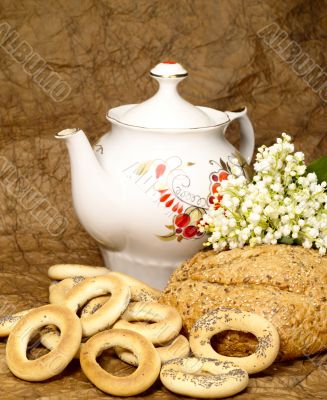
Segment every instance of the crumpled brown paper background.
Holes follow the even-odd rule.
[[[115,0],[105,1],[3,0],[0,5],[0,21],[10,26],[18,35],[16,46],[24,40],[70,88],[70,94],[61,102],[54,101],[24,70],[22,63],[17,62],[8,49],[0,48],[0,251],[0,315],[47,303],[47,267],[55,263],[77,263],[102,264],[95,242],[88,237],[74,215],[71,202],[69,163],[64,145],[53,138],[54,134],[65,127],[82,127],[93,143],[110,128],[104,116],[108,109],[121,104],[140,102],[155,92],[155,84],[148,76],[148,70],[162,60],[173,59],[180,62],[188,69],[190,76],[181,86],[181,92],[190,102],[225,110],[246,104],[255,129],[257,145],[271,144],[284,130],[294,137],[297,149],[305,152],[308,161],[327,153],[326,142],[326,101],[295,72],[292,64],[286,62],[259,37],[258,31],[273,23],[286,32],[287,40],[294,41],[303,53],[308,53],[317,67],[326,68],[327,2],[322,0],[261,1],[257,0],[183,0],[149,1]],[[325,399],[327,395],[327,369],[326,354],[309,359],[274,365],[266,371],[252,378],[246,391],[234,398],[243,399]],[[8,370],[4,361],[5,345],[3,339],[0,343],[0,378],[2,399],[94,399],[107,397],[89,383],[75,362],[59,377],[45,383],[27,383],[14,378]],[[158,385],[136,398],[173,399],[178,398]],[[229,140],[237,144],[237,124],[229,128]]]

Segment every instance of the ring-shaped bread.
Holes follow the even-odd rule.
[[[190,348],[189,343],[186,337],[182,335],[178,335],[172,342],[160,347],[156,347],[156,351],[157,351],[160,357],[162,364],[172,359],[177,358],[181,358],[189,356]],[[115,351],[118,357],[123,361],[131,365],[136,366],[138,365],[138,360],[135,355],[131,352],[123,348],[119,347],[115,347]]]
[[[155,302],[158,300],[160,293],[158,290],[154,289],[142,282],[135,278],[129,276],[125,274],[117,272],[109,272],[105,275],[116,276],[122,279],[126,285],[130,286],[131,294],[131,301],[142,301]],[[52,283],[49,287],[49,302],[52,304],[63,304],[69,291],[75,286],[81,282],[86,278],[82,276],[75,276],[70,278],[66,278],[56,283]]]
[[[58,329],[53,325],[49,325],[42,329],[40,333],[40,341],[43,346],[50,350],[56,347],[60,339],[60,333]],[[90,300],[84,307],[81,312],[81,318],[95,313],[111,296],[100,296],[102,297],[97,297]],[[79,349],[74,358],[79,358],[80,354],[80,349]],[[132,353],[129,354],[133,356]]]
[[[79,348],[81,342],[82,332],[80,321],[76,314],[65,307],[58,305],[47,305],[35,309],[26,314],[15,326],[10,333],[6,347],[6,359],[8,367],[15,376],[28,381],[42,381],[50,378],[62,372],[74,357]],[[34,360],[27,359],[26,352],[29,341],[41,327],[52,324],[59,328],[61,333],[59,343],[52,351]]]
[[[137,302],[129,304],[126,310],[122,315],[120,320],[114,325],[113,329],[128,329],[140,333],[148,339],[154,344],[161,345],[175,338],[179,333],[182,327],[182,320],[180,315],[174,307],[153,302]],[[132,323],[137,321],[142,321],[142,323]],[[144,323],[144,321],[153,322],[151,323]]]
[[[63,304],[69,291],[75,286],[81,282],[85,280],[85,278],[81,276],[76,276],[76,277],[64,279],[56,283],[52,283],[49,287],[49,302],[52,304]]]
[[[5,337],[9,335],[11,331],[17,323],[19,321],[23,318],[22,317],[29,313],[29,312],[34,309],[28,309],[30,310],[26,310],[18,312],[14,314],[5,316],[0,318],[0,337]]]
[[[131,290],[131,301],[136,302],[157,302],[161,293],[159,290],[153,288],[141,281],[135,278],[120,272],[112,271],[108,274],[120,277],[126,284],[130,286]]]
[[[87,278],[82,282],[75,286],[68,292],[64,305],[75,312],[91,299],[103,295],[110,293],[111,295],[109,299],[94,314],[83,316],[81,320],[83,336],[90,336],[113,325],[125,310],[130,300],[130,289],[119,277],[105,275],[92,278]]]
[[[40,342],[43,346],[49,350],[52,350],[57,347],[57,346],[60,341],[60,331],[53,325],[47,325],[47,326],[41,329],[39,333],[39,338]],[[80,354],[80,350],[83,343],[81,343],[79,348],[74,356],[75,359],[79,359]]]
[[[243,390],[248,384],[249,379],[247,372],[234,363],[228,361],[222,362],[214,359],[189,357],[189,358],[172,359],[163,365],[160,374],[160,379],[164,386],[173,392],[185,396],[190,396],[196,398],[222,398],[231,396]]]
[[[102,307],[110,298],[110,296],[100,296],[92,299],[84,306],[81,312],[81,318],[83,318],[87,316],[92,315]]]
[[[233,361],[250,374],[262,371],[271,365],[278,355],[280,342],[278,332],[271,322],[256,314],[242,311],[237,309],[220,308],[209,312],[201,317],[194,325],[191,330],[189,339],[192,352],[195,356],[213,358],[222,361]],[[230,357],[219,354],[211,347],[211,337],[226,330],[234,330],[238,331],[249,332],[256,336],[258,343],[257,347],[254,353],[245,357]]]
[[[91,266],[75,264],[57,264],[52,266],[48,270],[48,274],[49,278],[56,280],[62,280],[68,278],[72,278],[77,276],[90,277],[100,276],[108,274],[110,271],[108,268],[104,267]]]
[[[104,331],[97,334],[90,338],[82,347],[80,357],[81,368],[87,377],[93,384],[106,393],[117,396],[132,396],[143,392],[149,388],[156,380],[160,372],[160,358],[152,343],[138,333],[122,329]],[[127,376],[120,377],[110,374],[101,367],[96,360],[99,355],[105,350],[117,346],[126,348],[134,353],[138,360],[138,367],[133,373]]]

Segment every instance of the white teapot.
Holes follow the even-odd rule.
[[[66,141],[71,163],[72,191],[74,208],[80,221],[90,235],[98,242],[106,265],[115,270],[130,274],[158,288],[164,287],[171,273],[181,261],[191,256],[202,248],[205,237],[196,227],[213,198],[213,194],[222,179],[226,179],[236,158],[241,161],[240,173],[245,174],[254,152],[254,132],[245,108],[236,112],[222,112],[211,108],[195,106],[184,100],[178,93],[177,86],[189,73],[179,64],[170,61],[158,64],[149,74],[159,83],[159,89],[155,95],[143,103],[120,106],[109,111],[106,118],[112,123],[112,130],[104,135],[92,149],[83,131],[79,129],[66,129],[58,133],[56,138]],[[224,138],[225,131],[231,121],[239,118],[241,135],[240,153]]]

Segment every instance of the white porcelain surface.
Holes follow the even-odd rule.
[[[188,76],[187,72],[180,64],[169,62],[159,64],[150,71],[150,76],[158,82],[158,91],[149,99],[139,104],[135,104],[122,106],[109,110],[107,117],[110,122],[117,123],[117,122],[125,124],[144,128],[169,129],[199,128],[219,125],[229,121],[228,116],[223,112],[217,110],[197,107],[188,102],[181,97],[178,92],[178,84]]]
[[[254,148],[254,136],[252,126],[246,114],[246,109],[239,112],[222,112],[203,107],[196,107],[186,102],[173,89],[165,102],[161,95],[149,106],[130,105],[118,107],[108,112],[108,118],[112,123],[112,130],[103,136],[92,149],[82,130],[64,130],[55,137],[66,140],[71,162],[73,203],[78,217],[85,228],[99,244],[106,264],[112,268],[136,276],[158,288],[163,288],[170,274],[178,264],[202,248],[205,237],[197,233],[194,227],[207,208],[215,185],[220,179],[225,178],[235,156],[250,163]],[[241,131],[241,144],[240,153],[225,139],[224,132],[232,119],[239,119]],[[154,120],[148,113],[161,115],[157,107],[157,101],[166,104],[166,123],[160,120],[161,127],[149,128]],[[180,105],[179,115],[174,114],[167,102]],[[160,78],[173,81],[176,89],[178,77]],[[169,67],[171,76],[176,71]],[[138,112],[129,114],[133,108]],[[188,226],[179,227],[187,222]],[[239,169],[240,175],[245,170]],[[129,124],[133,120],[134,127]]]

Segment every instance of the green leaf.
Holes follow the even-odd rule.
[[[321,158],[312,162],[307,168],[307,173],[313,172],[316,173],[318,180],[320,183],[324,181],[326,181],[327,183],[327,156],[325,156]]]
[[[294,239],[289,237],[282,237],[278,242],[282,244],[286,244],[290,245],[294,243]]]

